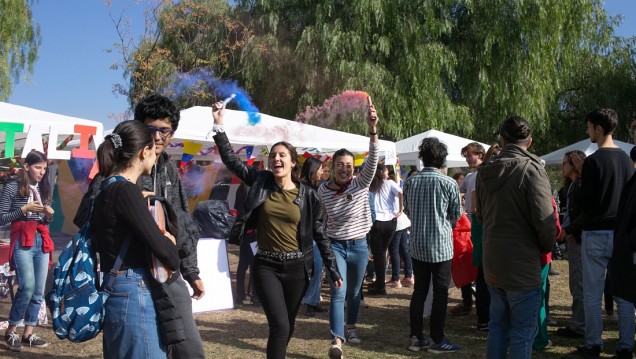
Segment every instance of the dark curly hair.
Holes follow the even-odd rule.
[[[419,156],[418,156],[423,163],[425,167],[441,168],[446,167],[446,159],[448,155],[448,148],[444,143],[440,142],[438,138],[434,137],[430,137],[423,139],[419,147]]]
[[[153,120],[160,119],[169,118],[173,130],[176,131],[180,120],[180,113],[174,103],[166,97],[158,94],[152,94],[144,97],[135,107],[134,116],[134,120],[145,122],[148,118]]]

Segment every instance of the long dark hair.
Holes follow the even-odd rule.
[[[133,121],[125,121],[118,124],[110,135],[105,136],[104,141],[99,147],[97,151],[97,157],[99,164],[99,172],[102,176],[107,177],[118,171],[121,171],[130,167],[133,159],[139,151],[147,147],[153,147],[154,143],[153,133],[146,125],[141,122],[132,120]]]
[[[39,184],[39,190],[42,201],[46,204],[50,202],[51,196],[51,187],[48,174],[45,174]],[[20,194],[23,196],[29,196],[30,190],[29,186],[30,182],[28,171],[22,168],[18,175],[18,179]],[[27,156],[23,162],[23,164],[33,165],[37,163],[44,162],[48,164],[48,160],[45,154],[41,152],[33,150]]]
[[[577,150],[572,150],[574,151],[569,151],[565,153],[564,157],[566,157],[568,162],[572,167],[577,174],[577,178],[581,176],[581,174],[576,168],[574,165],[572,158],[574,155],[578,155],[583,161],[586,157],[586,155],[583,151]]]
[[[280,141],[271,146],[270,153],[272,152],[274,148],[278,146],[282,146],[286,148],[290,154],[292,160],[295,164],[291,171],[291,178],[294,183],[299,184],[300,182],[300,171],[301,171],[298,159],[298,155],[296,150],[294,146],[289,143],[285,141]]]
[[[309,183],[312,187],[316,187],[312,181],[312,179],[316,174],[318,170],[322,167],[321,161],[313,157],[309,157],[311,158],[306,159],[302,166],[300,177],[301,180]]]
[[[383,172],[386,170],[386,166],[383,164],[379,163],[377,166],[375,174],[369,188],[369,191],[373,193],[378,193],[382,186],[385,180]]]

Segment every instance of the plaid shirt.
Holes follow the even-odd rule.
[[[408,178],[404,184],[404,203],[405,211],[412,223],[411,239],[409,246],[411,257],[420,261],[435,263],[451,260],[453,256],[453,244],[452,225],[461,215],[461,199],[458,186],[453,179],[440,173],[436,168],[427,167],[418,173]]]

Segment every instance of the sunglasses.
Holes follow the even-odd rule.
[[[160,137],[164,140],[169,136],[173,135],[175,131],[170,128],[166,127],[156,127],[151,125],[147,125],[147,129],[148,128],[154,132],[159,132]]]

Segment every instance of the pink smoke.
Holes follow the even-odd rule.
[[[365,92],[348,90],[340,94],[332,97],[324,101],[323,105],[315,107],[307,106],[305,110],[296,116],[295,121],[305,123],[315,124],[324,127],[330,127],[340,118],[350,117],[353,113],[366,111],[368,107],[368,99],[369,95]]]

